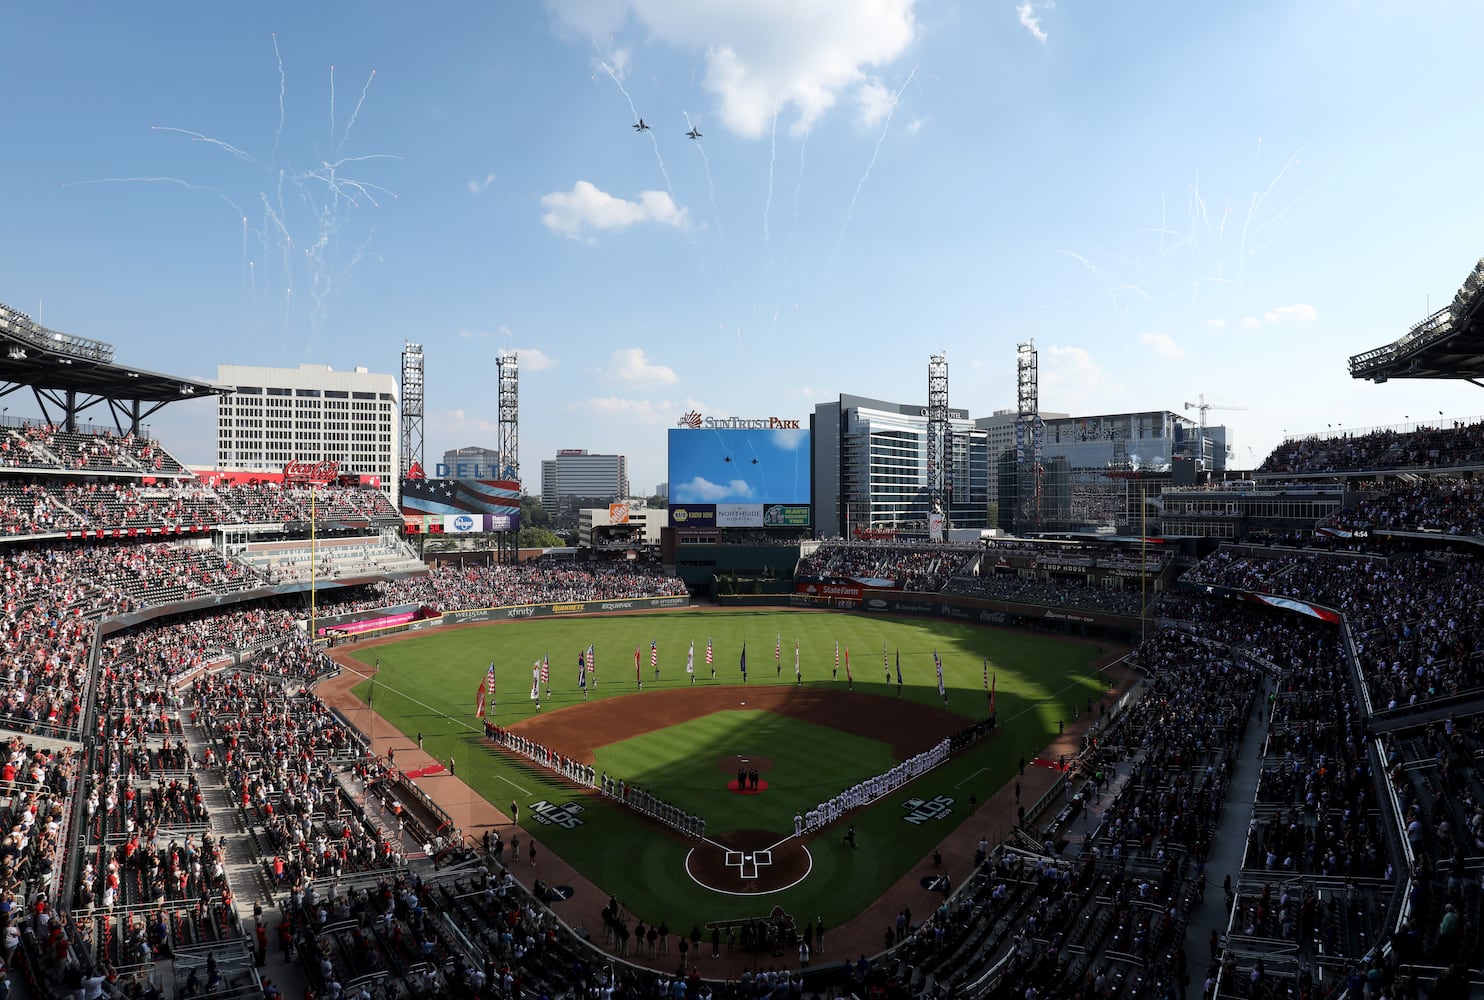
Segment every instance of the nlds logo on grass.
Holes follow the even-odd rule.
[[[545,825],[555,825],[566,830],[575,830],[584,824],[579,815],[584,808],[578,803],[555,804],[545,800],[540,800],[531,805],[531,811],[537,821]]]
[[[909,811],[904,820],[917,826],[932,820],[941,820],[948,816],[955,801],[953,797],[940,795],[928,800],[917,798],[910,798],[903,803],[903,808]]]

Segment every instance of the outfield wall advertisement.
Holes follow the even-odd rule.
[[[811,507],[807,504],[718,503],[714,504],[672,504],[669,508],[671,525],[679,529],[790,527],[808,527],[812,524]]]
[[[634,611],[639,612],[690,607],[690,597],[671,597],[645,598],[561,603],[542,605],[526,605],[496,608],[468,609],[445,612],[442,617],[443,623],[452,624],[559,617],[606,612]]]

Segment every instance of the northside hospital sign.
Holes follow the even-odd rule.
[[[678,427],[690,429],[772,430],[785,429],[802,430],[800,420],[774,417],[758,418],[723,417],[703,417],[698,411],[689,411],[676,422]]]

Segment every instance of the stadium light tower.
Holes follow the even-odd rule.
[[[951,449],[949,445],[948,400],[948,377],[946,355],[941,352],[930,356],[928,371],[927,448],[927,487],[929,515],[936,513],[946,516],[948,509],[948,485],[952,482],[947,470],[947,465],[951,460]]]
[[[498,449],[501,479],[519,482],[519,448],[518,357],[515,351],[501,351],[497,359],[498,385]],[[517,561],[519,557],[518,533],[506,531],[498,534],[498,556],[501,561]]]
[[[406,478],[413,463],[425,470],[424,455],[425,405],[424,388],[424,357],[422,345],[406,341],[401,358],[401,401],[399,478]]]
[[[1032,340],[1017,345],[1017,396],[1018,406],[1016,426],[1017,508],[1016,528],[1039,528],[1041,511],[1041,466],[1044,426],[1039,415],[1038,354]]]

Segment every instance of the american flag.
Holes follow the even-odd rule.
[[[775,664],[781,662],[781,633],[778,633],[775,639]]]
[[[936,650],[933,653],[936,669],[938,690],[940,697],[946,701],[946,691],[943,673],[943,668],[941,660]]]
[[[540,675],[542,684],[549,685],[549,658],[544,654],[541,664],[541,671]]]
[[[835,642],[835,671],[837,674],[840,664],[840,648],[838,639]]]
[[[657,639],[652,639],[651,643],[650,660],[650,664],[651,668],[657,666],[658,658],[657,643]]]
[[[491,661],[486,676],[477,689],[476,702],[476,717],[482,718],[486,716],[487,705],[493,702],[495,693],[495,665]]]
[[[591,675],[595,673],[595,648],[591,643],[586,652],[586,669],[588,674]]]
[[[845,649],[844,662],[848,681],[853,681],[853,678],[851,670],[848,644]]]
[[[709,666],[713,661],[713,652],[712,639],[708,637],[705,657],[705,661]]]
[[[891,675],[887,649],[883,642],[883,667],[887,682],[890,682]]]

